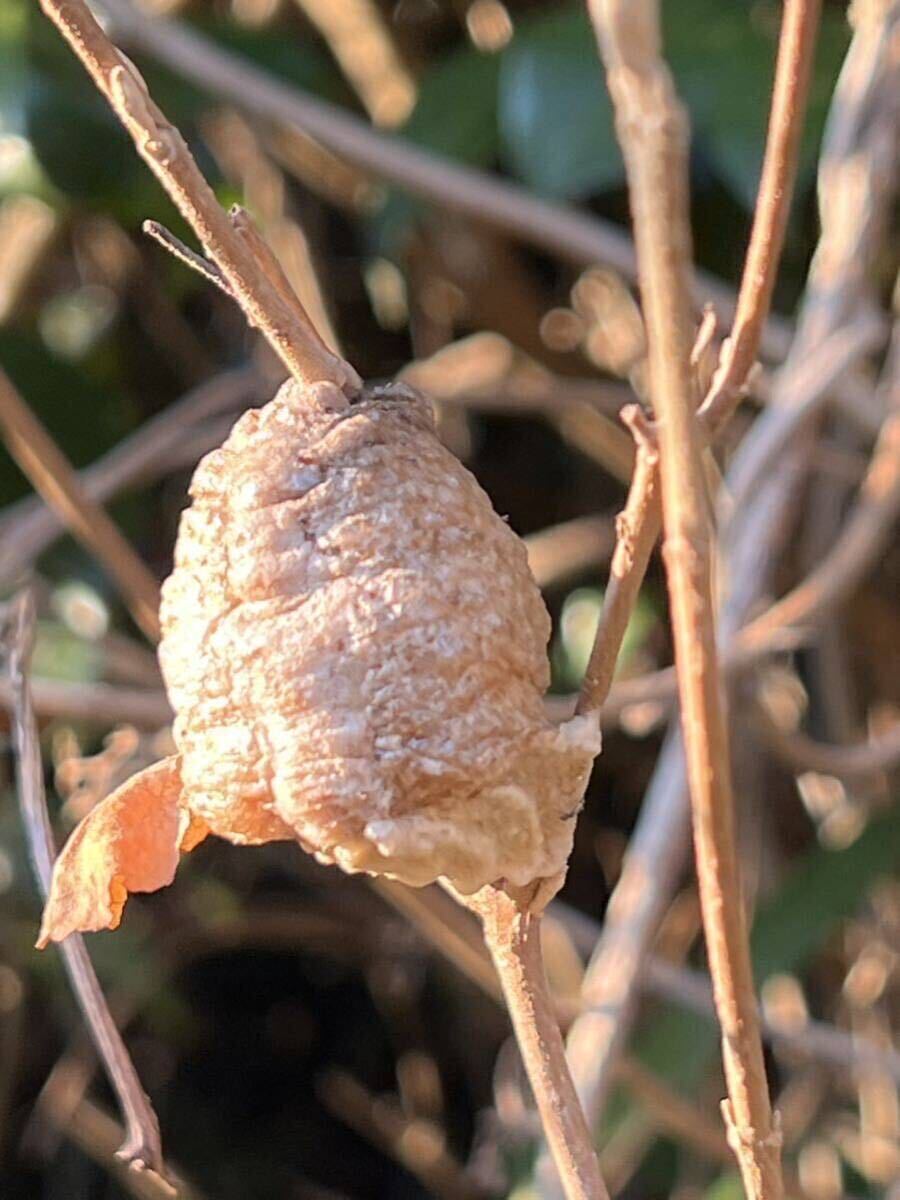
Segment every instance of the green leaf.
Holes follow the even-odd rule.
[[[856,911],[873,880],[892,871],[900,859],[900,821],[896,814],[872,822],[852,845],[837,852],[821,847],[808,854],[794,869],[774,898],[760,908],[753,926],[751,943],[757,985],[761,985],[768,977],[779,972],[803,970],[822,945],[837,922]]]
[[[99,678],[102,671],[102,653],[96,645],[74,634],[59,622],[38,621],[33,656],[33,670],[35,675],[73,682],[93,681]]]
[[[612,110],[589,21],[581,7],[520,23],[514,38],[503,54],[498,93],[498,121],[504,160],[533,190],[555,198],[576,199],[621,184],[625,172],[613,127]]]
[[[422,82],[417,103],[402,131],[403,138],[459,161],[481,165],[488,165],[496,157],[497,145],[496,115],[498,64],[496,56],[483,54],[470,49],[462,49],[451,54],[430,69]]]

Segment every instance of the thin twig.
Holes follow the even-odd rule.
[[[215,264],[193,250],[158,221],[147,219],[142,224],[143,232],[153,239],[177,260],[191,269],[218,288],[231,299],[235,299],[231,288],[221,271]]]
[[[739,400],[757,356],[770,307],[793,192],[798,148],[805,112],[820,0],[788,0],[780,39],[763,169],[731,337],[723,345],[719,366],[701,409],[705,426],[712,436],[723,428]],[[578,701],[578,712],[592,711],[601,707],[608,693],[621,644],[662,524],[658,474],[644,466],[636,466],[623,519],[623,552],[614,556],[610,587],[605,598],[592,655]],[[698,357],[714,327],[707,319],[692,350],[692,361]]]
[[[180,400],[150,420],[89,466],[77,472],[77,480],[83,495],[96,504],[102,504],[128,488],[146,481],[155,471],[179,461],[177,452],[187,442],[193,442],[193,429],[202,422],[225,412],[237,412],[262,400],[265,386],[261,375],[251,368],[239,368],[220,375],[190,391]],[[5,509],[0,527],[0,585],[10,585],[66,527],[67,523],[37,497],[30,497]],[[205,444],[209,450],[219,442]]]
[[[75,995],[120,1106],[126,1123],[126,1137],[118,1155],[134,1169],[151,1171],[164,1178],[165,1173],[156,1115],[141,1086],[133,1064],[110,1013],[82,938],[74,934],[59,947]],[[21,593],[9,608],[7,644],[8,672],[13,692],[11,714],[19,802],[33,869],[44,899],[48,895],[55,855],[53,836],[45,801],[37,725],[34,716],[27,677],[28,660],[33,639],[34,616],[29,593]]]
[[[807,631],[828,615],[850,595],[877,559],[890,537],[900,509],[900,415],[895,414],[884,423],[856,503],[827,555],[806,578],[732,636],[720,655],[720,670],[726,675],[746,668],[773,651],[787,649],[808,637]],[[677,693],[676,671],[669,667],[616,684],[611,690],[603,710],[604,720],[612,720],[627,706],[654,701],[671,701]]]
[[[753,222],[731,335],[723,347],[719,366],[702,409],[713,430],[723,426],[735,408],[759,350],[763,327],[768,315],[789,216],[822,0],[786,0],[781,28],[766,146]]]
[[[8,449],[36,489],[81,542],[99,559],[119,587],[137,624],[151,640],[158,640],[158,583],[106,513],[85,494],[71,465],[16,390],[4,372],[0,369],[0,424]]]
[[[362,384],[352,367],[325,347],[309,320],[298,321],[296,311],[285,304],[246,240],[237,233],[198,168],[181,134],[169,123],[149,95],[146,84],[134,65],[113,46],[82,0],[41,0],[43,10],[58,28],[132,138],[137,149],[197,235],[205,251],[221,271],[250,324],[261,330],[291,373],[300,379],[329,380],[353,392]]]
[[[138,1200],[172,1200],[177,1194],[177,1200],[203,1200],[195,1187],[187,1185],[179,1173],[172,1172],[178,1179],[177,1191],[153,1171],[137,1172],[128,1168],[118,1155],[117,1148],[122,1142],[124,1132],[118,1123],[108,1112],[84,1096],[74,1098],[68,1085],[72,1070],[71,1065],[68,1070],[55,1077],[53,1089],[44,1087],[35,1106],[35,1116],[46,1120],[114,1178],[126,1192]],[[71,1081],[77,1088],[79,1081],[75,1079]]]
[[[604,1200],[608,1197],[589,1129],[567,1065],[563,1039],[545,976],[540,943],[541,916],[497,887],[488,887],[471,896],[457,898],[481,918],[486,943],[498,975],[548,1143],[567,1200]]]
[[[776,755],[795,771],[813,771],[834,776],[846,781],[869,777],[894,768],[900,763],[900,721],[896,722],[888,731],[864,742],[842,745],[819,742],[801,733],[785,731],[777,726],[761,709],[757,716],[763,726],[763,732],[767,742]]]
[[[70,682],[35,676],[31,682],[31,693],[35,712],[38,716],[69,721],[83,721],[93,726],[109,726],[127,723],[140,729],[157,730],[171,723],[173,712],[164,691],[141,688],[126,688],[104,683]],[[13,690],[9,680],[0,678],[0,703],[8,707],[12,704]]]
[[[608,696],[626,631],[634,610],[656,537],[647,537],[643,531],[653,528],[652,513],[658,511],[659,504],[657,467],[658,455],[655,443],[646,437],[636,417],[640,410],[636,405],[622,411],[622,419],[631,424],[637,447],[634,470],[626,505],[616,522],[616,545],[611,564],[609,578],[591,653],[577,701],[576,713],[585,713],[600,710]]]
[[[710,531],[705,496],[701,443],[695,420],[696,399],[690,360],[693,336],[690,321],[690,239],[687,200],[687,124],[660,53],[659,12],[654,2],[626,5],[620,0],[591,0],[590,9],[605,64],[629,181],[649,353],[651,389],[658,422],[666,562],[692,805],[697,866],[707,950],[723,1037],[723,1055],[729,1098],[722,1108],[748,1196],[756,1200],[777,1200],[783,1194],[779,1131],[772,1115],[762,1053],[736,849],[729,744],[718,665],[711,580]]]
[[[483,941],[475,925],[436,889],[411,889],[405,885],[377,877],[369,880],[370,885],[415,927],[432,946],[490,998],[501,1001],[502,994]],[[851,1072],[872,1063],[886,1069],[900,1083],[900,1051],[886,1056],[883,1049],[865,1038],[852,1035],[839,1028],[807,1018],[802,1025],[783,1023],[762,1011],[759,1018],[767,1040],[794,1053]],[[637,963],[640,986],[649,994],[660,997],[714,1021],[716,1016],[711,983],[706,975],[650,954]],[[566,929],[575,945],[586,957],[594,950],[602,929],[592,918],[553,899],[546,912]],[[604,1020],[604,1009],[592,1006],[589,992],[585,988],[575,1004],[554,996],[556,1016],[564,1028],[577,1019]],[[290,944],[297,936],[288,928],[283,929],[285,941]]]
[[[127,0],[103,0],[103,7],[124,44],[147,53],[210,92],[239,106],[242,110],[312,135],[343,158],[446,208],[465,214],[480,222],[489,221],[530,242],[577,264],[606,263],[631,280],[636,279],[636,262],[631,239],[615,226],[571,208],[556,206],[532,196],[522,188],[475,169],[446,160],[398,138],[385,135],[340,108],[286,86],[177,21],[147,17]],[[735,296],[717,279],[698,275],[698,305],[711,298],[724,325],[729,325],[735,311]],[[772,316],[766,324],[763,350],[775,361],[783,357],[790,340],[790,325]]]

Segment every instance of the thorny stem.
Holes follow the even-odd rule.
[[[777,1200],[783,1195],[779,1134],[769,1103],[736,853],[729,745],[717,656],[711,577],[710,526],[705,502],[701,440],[695,418],[695,385],[691,370],[690,245],[687,189],[687,123],[661,55],[658,5],[651,0],[628,4],[620,0],[590,0],[590,9],[604,60],[628,175],[649,350],[651,388],[658,421],[666,562],[694,827],[694,835],[705,935],[723,1041],[723,1056],[730,1099],[722,1104],[730,1139],[750,1200]]]
[[[170,124],[149,95],[145,81],[132,63],[111,43],[82,0],[40,0],[44,12],[58,28],[132,138],[137,149],[197,235],[207,255],[217,264],[250,324],[261,330],[294,377],[303,380],[329,380],[353,392],[362,384],[352,367],[325,347],[305,313],[298,321],[299,301],[289,307],[271,280],[266,264],[260,263],[249,240],[229,220],[196,164],[180,132]]]
[[[700,412],[705,430],[711,437],[720,432],[734,411],[758,352],[769,311],[793,192],[800,135],[803,125],[821,0],[786,0],[761,180],[731,337],[723,345],[720,363]],[[621,518],[625,544],[621,556],[617,549],[592,654],[579,697],[578,712],[594,711],[602,706],[610,687],[619,650],[662,524],[657,470],[641,469],[639,454],[625,509]]]
[[[103,509],[86,495],[76,472],[5,375],[0,369],[0,429],[10,453],[47,503],[74,534],[102,563],[119,586],[136,622],[151,641],[159,640],[159,591],[157,581]]]
[[[157,1117],[144,1091],[127,1050],[112,1017],[81,935],[71,935],[59,948],[70,981],[97,1050],[119,1102],[125,1120],[126,1137],[118,1156],[136,1170],[148,1169],[160,1177],[161,1188],[174,1195],[164,1182],[164,1168]],[[8,672],[12,688],[11,724],[16,763],[17,791],[32,866],[44,899],[49,892],[55,849],[44,793],[38,734],[27,677],[28,661],[33,640],[34,616],[30,594],[23,591],[7,609],[8,632],[7,637]]]
[[[541,916],[497,887],[490,886],[471,897],[456,897],[482,919],[485,941],[497,971],[544,1130],[567,1200],[609,1200],[590,1132],[568,1068],[563,1038],[548,988],[542,958],[540,935]]]

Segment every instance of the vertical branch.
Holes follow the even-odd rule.
[[[456,898],[482,918],[485,941],[497,971],[545,1133],[567,1200],[608,1200],[591,1135],[568,1068],[563,1038],[547,985],[542,958],[540,935],[541,916],[499,888],[490,885],[473,896]]]
[[[160,1177],[160,1187],[168,1190],[162,1178],[163,1166],[158,1121],[111,1015],[81,935],[71,935],[59,948],[74,992],[123,1113],[127,1136],[118,1156],[137,1170],[148,1169]],[[15,753],[18,795],[31,861],[43,898],[48,895],[55,852],[45,799],[37,729],[27,677],[34,618],[29,593],[22,593],[8,610],[8,670],[12,687],[12,734]]]
[[[266,269],[255,257],[253,242],[238,234],[196,164],[184,140],[151,99],[145,82],[133,64],[111,43],[82,0],[41,0],[42,8],[76,54],[134,142],[136,148],[197,235],[208,256],[216,263],[250,323],[262,332],[293,375],[304,380],[330,380],[353,391],[362,386],[354,369],[324,345],[305,313],[301,322],[273,285]]]
[[[704,928],[723,1041],[723,1054],[729,1098],[722,1107],[748,1196],[755,1200],[781,1197],[780,1137],[772,1116],[764,1067],[735,844],[729,744],[714,629],[709,518],[705,503],[701,436],[696,420],[696,393],[691,367],[690,248],[687,182],[687,123],[661,55],[658,5],[651,0],[628,4],[620,0],[591,0],[589,5],[605,64],[629,180],[641,289],[648,335],[651,390],[658,419],[666,566],[669,588]]]
[[[720,431],[734,411],[757,356],[769,311],[794,190],[799,145],[805,116],[821,0],[786,0],[779,45],[763,166],[732,331],[723,346],[717,370],[700,410],[704,431],[711,437]],[[649,452],[645,438],[643,454],[640,447],[626,507],[620,519],[620,543],[613,560],[611,578],[578,703],[580,713],[600,709],[610,688],[618,654],[662,521],[655,456],[648,469]]]

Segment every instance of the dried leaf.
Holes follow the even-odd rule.
[[[43,948],[50,941],[60,941],[74,931],[89,931],[118,926],[129,893],[153,891],[172,882],[181,849],[191,849],[206,832],[181,804],[180,760],[172,756],[137,773],[97,806],[77,827],[57,860],[37,946]]]

